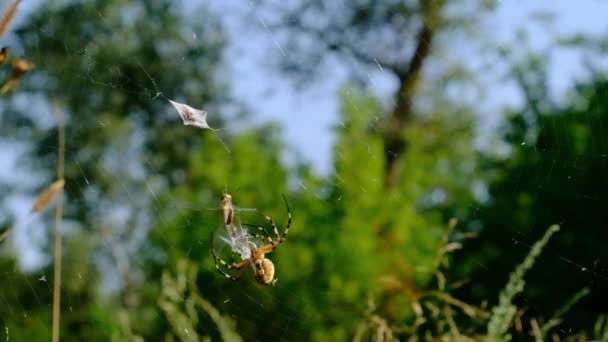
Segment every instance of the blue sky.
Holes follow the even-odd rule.
[[[339,107],[337,100],[338,89],[346,80],[347,70],[337,62],[332,65],[331,73],[322,78],[306,89],[295,90],[287,77],[261,65],[267,58],[287,58],[291,52],[277,47],[273,32],[260,29],[258,34],[245,31],[241,16],[234,13],[249,13],[251,21],[262,26],[248,1],[222,1],[210,1],[210,6],[223,16],[230,37],[226,63],[232,71],[229,79],[234,95],[248,104],[255,115],[256,120],[263,122],[271,120],[280,122],[284,130],[285,139],[289,145],[307,160],[313,163],[315,169],[321,173],[329,173],[331,166],[331,148],[333,141],[331,127],[336,124]],[[608,2],[593,0],[574,1],[570,0],[497,0],[497,11],[488,15],[480,30],[485,31],[486,36],[496,42],[512,42],[518,29],[523,28],[528,32],[535,49],[540,50],[552,43],[550,38],[558,34],[579,32],[608,34],[608,21],[604,19],[608,10]],[[571,51],[560,51],[553,56],[550,78],[554,90],[558,95],[571,84],[573,77],[580,76],[583,70],[579,53]],[[493,111],[506,104],[518,104],[521,100],[516,89],[511,84],[503,84],[498,81],[500,68],[496,67],[496,74],[482,77],[487,84],[488,97],[480,107]],[[381,98],[388,99],[396,86],[392,78],[378,70],[373,76],[374,81],[370,90]],[[547,29],[531,22],[531,15],[541,11],[554,13],[556,18],[553,28]],[[21,2],[14,26],[35,9],[40,0],[30,0]],[[465,53],[458,57],[458,50],[454,55],[470,64],[480,63],[484,57],[476,54],[473,45],[470,50],[462,49]],[[183,0],[185,7],[195,8],[206,2],[197,0]],[[4,158],[12,159],[3,152]]]
[[[267,57],[286,58],[292,52],[279,49],[274,41],[273,32],[266,31],[252,39],[250,33],[244,32],[238,22],[228,20],[228,27],[232,42],[228,54],[229,64],[233,69],[232,85],[236,95],[250,105],[260,120],[276,120],[282,124],[286,141],[306,159],[313,163],[315,169],[323,174],[331,171],[332,125],[336,124],[339,107],[336,96],[339,88],[345,82],[346,70],[338,64],[332,69],[334,73],[318,81],[306,90],[295,90],[287,78],[272,72],[269,68],[260,67],[259,61]],[[541,50],[553,43],[550,38],[556,35],[579,32],[608,34],[608,22],[605,16],[608,11],[608,2],[597,1],[547,0],[500,0],[494,13],[488,15],[481,28],[489,39],[506,43],[514,41],[517,30],[522,28],[529,32],[530,41],[536,50]],[[550,81],[554,92],[559,95],[571,84],[572,80],[583,73],[580,53],[563,50],[553,55],[553,62],[550,68]],[[500,71],[496,69],[496,74],[483,77],[487,85],[488,96],[480,107],[492,112],[505,105],[515,105],[522,102],[519,94],[513,84],[504,84],[499,81]],[[390,97],[396,84],[390,76],[377,72],[370,90],[382,98]],[[553,12],[556,17],[552,28],[543,27],[531,21],[531,14],[542,12]],[[462,58],[472,64],[479,63],[482,56],[469,55],[473,50],[465,49],[466,53]],[[236,7],[240,10],[244,2],[235,5],[230,1],[223,11],[227,14]],[[269,95],[268,89],[275,91]],[[489,128],[494,123],[490,119]]]

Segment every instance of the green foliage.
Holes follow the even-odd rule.
[[[578,292],[562,305],[555,313],[552,318],[545,323],[541,328],[540,334],[540,338],[544,340],[548,332],[553,328],[559,325],[563,316],[575,306],[579,301],[590,293],[589,288],[585,287]]]
[[[524,260],[515,270],[510,276],[509,281],[504,290],[500,293],[498,305],[492,309],[492,315],[488,324],[488,332],[487,341],[506,341],[511,339],[511,335],[506,333],[515,315],[517,308],[513,303],[513,299],[524,290],[525,283],[524,278],[526,272],[531,269],[543,248],[548,242],[551,236],[555,233],[559,231],[559,226],[554,225],[549,228],[541,239],[533,245],[529,253]]]
[[[409,117],[402,133],[408,147],[399,160],[402,175],[393,188],[384,186],[386,160],[382,122],[387,110],[366,90],[348,85],[340,91],[339,125],[335,127],[334,172],[327,176],[315,175],[310,166],[297,160],[288,166],[282,160],[287,150],[274,123],[221,132],[232,152],[228,154],[213,133],[182,126],[177,115],[160,94],[197,106],[219,105],[225,98],[221,75],[224,37],[220,23],[204,9],[192,16],[177,11],[172,2],[117,1],[44,4],[17,32],[21,43],[37,65],[36,72],[3,107],[1,132],[13,135],[16,128],[32,148],[25,161],[33,169],[54,172],[56,128],[40,122],[50,112],[50,101],[57,100],[67,111],[66,223],[70,228],[65,243],[62,338],[78,340],[254,340],[376,340],[483,339],[487,325],[488,339],[506,339],[516,311],[525,309],[517,297],[524,294],[543,312],[557,312],[540,329],[548,335],[560,320],[573,321],[566,313],[573,305],[588,322],[596,321],[596,338],[606,338],[606,319],[598,316],[603,295],[593,287],[603,285],[586,266],[604,258],[606,251],[597,248],[606,238],[603,209],[608,189],[605,179],[607,144],[605,136],[608,83],[600,77],[576,88],[563,108],[557,108],[546,94],[546,75],[529,73],[543,66],[543,58],[533,58],[514,70],[527,95],[528,106],[512,115],[501,139],[511,150],[508,158],[478,153],[474,147],[476,110],[450,100],[429,83],[421,87],[428,104],[415,103],[425,111]],[[238,283],[217,274],[210,253],[211,246],[229,258],[229,252],[217,237],[224,229],[219,211],[220,196],[225,190],[233,195],[235,206],[253,208],[273,218],[283,231],[287,216],[280,194],[285,193],[294,217],[288,240],[267,257],[275,263],[277,286],[261,288],[247,269]],[[39,274],[19,274],[12,259],[1,257],[0,315],[13,340],[48,340],[51,292]],[[417,6],[392,1],[386,13],[379,4],[353,7],[348,20],[371,36],[390,23],[383,17],[420,18]],[[550,248],[545,247],[546,259],[536,259],[556,227],[551,227],[530,251],[518,249],[556,220],[563,229]],[[256,212],[238,211],[239,221],[269,228],[266,221]],[[19,96],[43,98],[40,113],[18,105]],[[466,79],[470,76],[456,65],[442,82]],[[552,285],[567,265],[575,269],[557,290]],[[473,198],[474,188],[489,188],[489,200]],[[220,107],[209,117],[218,128],[224,114]],[[584,287],[570,302],[554,300]],[[529,256],[513,271],[506,287],[507,276],[525,252]],[[524,275],[536,261],[541,272],[528,273],[524,289]],[[494,307],[491,317],[482,303],[488,299]],[[107,295],[102,284],[114,286],[116,291]],[[479,238],[462,242],[474,232],[480,232]],[[16,183],[6,189],[23,191]],[[402,38],[393,41],[401,49]],[[516,239],[516,247],[504,242]]]
[[[158,268],[170,267],[184,257],[201,266],[205,293],[222,286],[225,297],[208,299],[216,307],[226,307],[224,300],[239,303],[234,315],[244,311],[261,312],[237,323],[242,336],[250,335],[272,337],[273,331],[258,328],[268,321],[283,322],[286,308],[299,308],[287,312],[294,318],[289,327],[313,340],[346,339],[354,333],[367,307],[360,299],[370,296],[378,303],[377,311],[393,323],[412,318],[410,303],[415,293],[432,279],[435,260],[435,252],[443,242],[445,226],[437,210],[442,204],[419,199],[438,186],[453,200],[467,192],[468,182],[460,180],[451,182],[445,176],[450,173],[464,175],[474,170],[462,167],[473,134],[465,127],[448,138],[445,130],[452,130],[454,122],[439,115],[420,124],[418,129],[412,129],[412,157],[411,176],[399,189],[387,195],[382,182],[383,167],[380,138],[376,135],[373,125],[380,110],[374,98],[356,88],[345,88],[342,94],[341,125],[336,128],[338,136],[335,149],[335,174],[328,179],[316,178],[305,165],[296,168],[296,177],[291,180],[277,157],[282,148],[273,128],[267,128],[245,131],[232,137],[232,153],[227,157],[222,149],[204,150],[192,155],[189,165],[185,169],[186,181],[164,194],[157,208],[163,219],[154,230],[154,240],[169,257]],[[219,211],[180,209],[180,203],[201,203],[199,207],[219,209],[219,196],[227,188],[238,207],[254,208],[274,218],[282,230],[287,214],[279,196],[290,182],[298,182],[305,191],[293,192],[287,197],[295,217],[288,240],[268,257],[275,263],[278,282],[270,298],[265,295],[258,298],[261,308],[247,298],[247,292],[258,293],[257,284],[252,283],[250,273],[245,272],[241,284],[226,284],[227,280],[217,275],[209,254],[211,232],[221,233],[223,229]],[[238,212],[240,222],[265,225],[256,213]],[[454,147],[452,155],[445,153],[440,147],[447,143]],[[415,172],[419,166],[427,172]]]
[[[202,106],[218,100],[224,91],[223,81],[216,76],[224,41],[220,24],[202,8],[196,18],[185,16],[169,1],[115,1],[43,3],[16,32],[22,48],[36,65],[35,74],[23,80],[18,92],[2,104],[1,133],[29,146],[20,164],[36,171],[35,187],[48,182],[40,176],[45,171],[53,175],[56,167],[56,127],[45,122],[54,115],[50,104],[56,102],[66,111],[66,220],[72,229],[66,237],[68,250],[79,251],[80,257],[65,256],[64,264],[80,268],[64,275],[65,293],[63,303],[71,303],[86,312],[88,307],[98,303],[106,310],[113,304],[138,317],[129,322],[136,333],[156,330],[157,310],[139,305],[139,299],[153,297],[159,284],[146,287],[144,261],[158,256],[158,252],[149,248],[150,242],[140,234],[149,230],[154,211],[155,190],[161,195],[164,188],[179,181],[192,148],[214,149],[221,145],[215,140],[204,140],[200,131],[185,129],[168,104],[157,92],[163,92],[165,96]],[[62,322],[74,336],[86,337],[76,328],[99,321],[95,315],[89,316],[75,309],[71,315],[66,305]],[[121,286],[115,298],[105,298],[98,293],[102,289],[95,280],[100,273],[106,282]],[[28,310],[29,315],[48,317],[45,300],[40,302],[40,311]],[[113,329],[97,328],[91,331],[107,337],[115,335]],[[25,191],[21,183],[7,185],[7,191]],[[213,115],[211,125],[219,124],[219,115]],[[36,102],[36,110],[20,104]],[[181,25],[188,25],[190,31],[185,33]],[[195,42],[191,38],[193,32],[199,37]],[[51,231],[46,227],[38,227],[42,231]],[[34,194],[39,190],[26,188]]]
[[[51,267],[44,268],[38,274],[24,274],[19,272],[14,262],[9,259],[1,258],[0,265],[2,284],[0,295],[0,323],[3,339],[14,341],[28,341],[51,340],[51,328],[52,278],[45,276],[51,274]],[[93,340],[106,340],[120,329],[119,324],[111,314],[103,300],[98,300],[95,288],[90,285],[95,283],[95,279],[86,273],[79,273],[71,255],[68,255],[64,267],[65,276],[64,281],[69,284],[62,289],[64,308],[62,315],[61,341],[78,341],[82,339]],[[82,279],[88,279],[87,283]]]
[[[163,273],[161,281],[162,288],[160,296],[158,300],[158,305],[163,312],[171,327],[172,333],[182,341],[199,341],[201,338],[198,327],[201,325],[199,315],[197,308],[204,311],[217,327],[220,336],[223,341],[237,342],[242,340],[239,335],[235,332],[235,325],[233,321],[228,318],[222,316],[215,307],[214,307],[199,294],[196,282],[196,266],[185,260],[179,260],[176,266],[176,270],[177,274],[173,277],[167,272]],[[172,340],[171,336],[166,336],[167,339]],[[201,337],[207,339],[210,337]]]
[[[594,327],[594,336],[598,341],[602,341],[603,342],[608,341],[608,317],[605,315],[601,315],[597,320]]]
[[[604,176],[608,161],[604,156],[608,153],[608,145],[605,139],[605,128],[608,124],[606,93],[608,83],[602,74],[596,74],[588,81],[577,85],[568,95],[568,100],[558,107],[552,99],[532,91],[528,96],[543,96],[530,104],[542,104],[535,107],[527,106],[511,114],[503,132],[505,141],[510,151],[509,156],[483,155],[482,163],[494,174],[488,183],[489,199],[462,224],[465,229],[481,231],[479,237],[467,243],[466,251],[456,253],[450,276],[458,278],[485,279],[482,283],[475,282],[456,291],[457,296],[468,302],[479,303],[495,296],[496,289],[502,287],[513,264],[524,255],[528,242],[536,239],[547,226],[557,221],[562,229],[546,252],[548,256],[542,260],[542,272],[531,273],[527,281],[524,303],[519,297],[515,301],[517,306],[530,305],[544,312],[555,312],[562,303],[555,298],[568,298],[582,288],[592,285],[590,294],[577,307],[576,314],[567,314],[564,318],[573,330],[583,327],[590,332],[592,323],[605,309],[599,303],[606,300],[605,292],[593,290],[606,284],[599,261],[608,257],[608,252],[596,243],[608,239],[607,231],[600,229],[606,218],[603,203],[607,202],[608,184]],[[529,76],[527,80],[543,80],[542,76]],[[492,277],[487,277],[488,269],[495,273]],[[533,318],[526,315],[524,320]]]

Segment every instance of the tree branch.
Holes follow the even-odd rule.
[[[399,87],[396,97],[396,105],[388,119],[386,129],[383,136],[385,157],[386,162],[385,167],[385,186],[390,189],[395,187],[398,183],[400,170],[398,160],[404,152],[407,146],[403,133],[404,128],[411,119],[412,109],[412,101],[424,63],[430,52],[432,41],[435,34],[436,23],[442,6],[440,1],[434,2],[425,6],[423,0],[423,7],[425,10],[423,24],[417,36],[416,47],[414,53],[409,60],[407,70],[397,74],[399,81]]]
[[[395,106],[385,122],[385,128],[382,134],[386,162],[385,167],[385,184],[387,188],[394,188],[398,182],[400,170],[398,162],[406,148],[406,141],[403,135],[403,130],[411,119],[412,115],[412,100],[415,95],[422,68],[430,53],[432,42],[440,21],[444,0],[419,0],[422,19],[422,25],[417,32],[414,53],[404,63],[388,61],[369,53],[358,44],[348,41],[345,32],[353,29],[348,26],[342,27],[334,20],[329,20],[329,24],[322,28],[313,28],[303,22],[304,13],[310,12],[313,2],[305,2],[296,8],[282,11],[279,22],[266,28],[272,29],[289,29],[308,35],[321,44],[328,51],[346,54],[361,63],[369,65],[380,64],[385,69],[396,75],[399,81],[399,87],[396,95]]]
[[[341,52],[349,55],[363,64],[374,65],[380,64],[382,68],[387,69],[396,74],[404,71],[403,66],[385,60],[378,56],[375,57],[356,47],[356,45],[344,40],[335,40],[329,39],[328,32],[345,32],[348,28],[332,26],[331,22],[327,27],[320,29],[316,29],[309,27],[302,22],[300,15],[310,8],[310,2],[306,2],[301,6],[296,9],[288,11],[284,9],[277,11],[281,11],[285,14],[279,15],[283,20],[277,23],[264,23],[269,30],[274,30],[291,29],[310,36],[323,45],[327,51],[336,52]]]

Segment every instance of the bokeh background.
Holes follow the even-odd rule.
[[[25,1],[4,1],[1,44],[9,53],[0,81],[12,87],[0,96],[0,309],[0,338],[13,341],[42,341],[51,339],[53,319],[55,212],[62,202],[60,338],[65,341],[284,340],[310,341],[473,340],[608,340],[608,207],[608,41],[607,4],[597,1],[419,1],[411,0],[303,1]],[[218,237],[226,232],[219,209],[222,193],[228,191],[239,208],[253,208],[273,218],[283,230],[288,216],[281,195],[285,193],[294,219],[287,241],[268,257],[275,263],[276,286],[258,286],[250,269],[235,283],[216,273],[211,247],[230,259],[230,248]],[[45,209],[32,213],[32,203],[57,177],[60,130],[65,133],[65,187]],[[184,126],[168,99],[206,110],[213,131]],[[268,227],[267,222],[253,211],[237,211],[238,221]],[[20,60],[36,65],[25,74],[16,74],[14,62]],[[551,236],[532,248],[555,223],[561,228]]]

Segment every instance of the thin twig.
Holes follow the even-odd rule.
[[[578,292],[558,309],[553,316],[548,322],[544,324],[540,327],[541,333],[541,339],[544,339],[549,330],[557,326],[561,323],[561,318],[575,305],[583,298],[589,294],[590,292],[589,288],[585,287]]]
[[[534,337],[536,342],[542,342],[543,340],[541,336],[541,331],[538,322],[535,320],[537,319],[531,319],[530,324],[532,328],[532,334]]]
[[[61,297],[60,293],[61,287],[61,273],[62,251],[62,244],[61,225],[63,205],[63,190],[58,195],[58,202],[56,207],[55,224],[54,263],[54,277],[53,302],[52,342],[59,342],[60,330],[60,301]],[[59,151],[57,165],[58,180],[63,180],[64,174],[65,133],[63,122],[63,116],[56,104],[54,107],[57,120],[58,129]]]
[[[485,318],[489,317],[489,313],[483,310],[472,305],[466,303],[453,297],[446,293],[439,291],[430,291],[423,294],[423,296],[433,296],[440,299],[449,304],[459,308],[467,315],[473,318]]]

